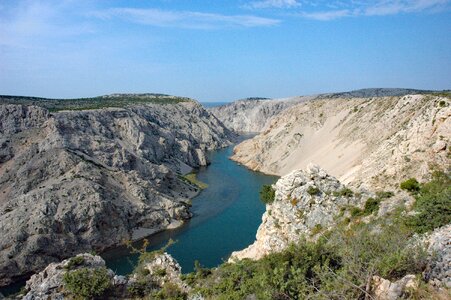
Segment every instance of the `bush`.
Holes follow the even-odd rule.
[[[260,198],[263,203],[267,204],[271,204],[275,199],[275,190],[273,189],[271,185],[263,185],[261,190],[260,193]]]
[[[401,183],[400,186],[401,189],[406,190],[410,192],[416,192],[420,190],[420,185],[418,181],[414,178],[411,178]]]
[[[317,224],[312,228],[311,233],[312,236],[317,234],[321,232],[323,229],[322,225],[321,224]]]
[[[351,216],[354,217],[362,216],[363,215],[363,211],[360,208],[356,207],[352,207],[350,211]]]
[[[110,278],[106,268],[100,268],[94,269],[82,268],[77,270],[71,271],[64,274],[63,280],[65,288],[71,293],[76,296],[86,298],[90,298],[102,296],[111,286]]]
[[[309,283],[314,282],[319,283],[319,274],[323,268],[335,270],[340,266],[339,259],[333,250],[326,245],[325,240],[322,239],[316,243],[303,241],[296,245],[292,244],[284,252],[270,254],[257,261],[245,259],[232,264],[227,263],[220,266],[207,278],[201,280],[198,291],[208,299],[246,299],[249,295],[253,295],[255,299],[305,299],[306,295],[311,295],[315,290]]]
[[[379,199],[369,198],[368,198],[365,204],[365,206],[363,212],[364,215],[368,215],[373,214],[373,213],[378,211],[379,209],[379,205],[380,201]]]
[[[343,189],[337,192],[333,192],[333,195],[339,197],[337,196],[346,197],[352,197],[354,194],[352,190],[348,188],[343,188]]]
[[[434,172],[431,181],[422,185],[416,196],[416,201],[413,208],[417,211],[416,215],[406,218],[406,224],[416,232],[419,233],[423,233],[434,230],[434,229],[445,225],[451,223],[451,180],[450,175],[442,172]]]
[[[320,191],[317,187],[311,186],[309,186],[308,190],[307,188],[307,193],[313,196],[313,195],[317,195]]]
[[[376,192],[376,197],[380,199],[387,199],[392,197],[393,195],[394,197],[394,193],[390,191],[380,191]]]
[[[156,299],[173,300],[183,300],[187,298],[186,294],[182,292],[178,285],[175,284],[170,282],[166,282],[160,291],[154,294],[154,295]]]
[[[83,265],[85,261],[83,257],[81,256],[77,256],[70,258],[70,259],[66,266],[65,267],[66,270],[71,270],[79,266]]]

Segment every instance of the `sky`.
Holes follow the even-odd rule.
[[[137,1],[104,0],[100,1],[74,0],[0,0],[0,94],[64,98],[87,97],[120,92],[135,93],[153,92],[189,97],[205,102],[226,101],[249,97],[264,97],[275,98],[376,87],[393,87],[427,89],[451,89],[451,0],[352,0],[348,1],[272,0],[233,0],[227,1],[173,0]]]

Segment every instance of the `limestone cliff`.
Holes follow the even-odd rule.
[[[432,91],[396,88],[370,88],[346,92],[321,94],[317,95],[295,97],[275,99],[257,98],[250,98],[236,101],[225,105],[213,107],[208,109],[211,112],[229,128],[237,132],[246,133],[256,133],[266,130],[271,122],[271,119],[286,109],[298,104],[319,98],[326,99],[349,98],[363,98],[386,97],[403,96],[411,94],[429,94],[434,92]]]
[[[299,241],[303,236],[311,237],[322,230],[330,228],[334,223],[335,217],[340,214],[342,208],[349,206],[358,206],[362,203],[361,196],[357,197],[353,195],[338,195],[346,186],[317,166],[310,165],[304,170],[296,170],[278,180],[274,186],[275,194],[274,202],[268,205],[262,219],[262,223],[258,229],[255,242],[244,250],[232,253],[230,260],[247,258],[258,259],[272,252],[280,252],[290,244]]]
[[[257,99],[253,99],[239,100],[226,105],[209,108],[208,110],[216,116],[228,128],[241,133],[255,133],[263,131],[268,125],[271,118],[275,116],[287,108],[300,103],[313,99],[316,96],[306,96],[304,97],[298,97],[282,99],[267,99],[263,100]]]
[[[95,250],[99,252],[121,243],[125,239],[135,239],[169,227],[179,225],[190,216],[188,200],[198,189],[179,178],[182,173],[207,164],[206,151],[230,145],[233,134],[194,100],[171,104],[144,104],[128,105],[123,108],[110,108],[50,113],[42,107],[17,105],[0,105],[0,285],[4,285],[21,276],[39,271],[48,264],[84,251]]]
[[[450,97],[435,95],[405,95],[407,96],[363,98],[320,98],[290,107],[273,117],[267,129],[253,139],[245,141],[235,148],[233,159],[252,169],[272,174],[284,175],[295,169],[303,169],[310,163],[318,164],[328,172],[345,183],[370,188],[387,188],[395,186],[406,177],[416,177],[422,180],[429,174],[431,167],[450,168],[451,106]]]

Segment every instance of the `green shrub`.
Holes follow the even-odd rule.
[[[321,224],[317,224],[312,228],[311,233],[312,236],[317,234],[321,232],[323,229],[322,225]]]
[[[271,185],[263,185],[261,190],[260,193],[260,198],[263,203],[268,204],[272,203],[275,199],[275,191],[272,187]]]
[[[70,259],[66,266],[65,267],[66,270],[71,270],[79,266],[83,265],[85,261],[83,257],[81,256],[77,256],[70,258]]]
[[[64,287],[72,294],[79,297],[87,298],[100,297],[110,288],[111,284],[109,275],[106,268],[89,269],[87,268],[81,268],[76,270],[65,273],[63,279],[64,283]]]
[[[401,189],[406,190],[410,192],[416,192],[420,190],[420,185],[418,181],[414,178],[411,178],[401,183],[400,186]]]
[[[343,189],[337,192],[338,191],[334,192],[333,191],[333,195],[339,197],[337,196],[346,197],[352,197],[354,194],[352,190],[348,188],[343,188]]]
[[[363,211],[359,208],[357,207],[353,207],[350,209],[350,213],[352,217],[356,217],[361,216],[363,215]]]
[[[314,195],[320,194],[318,193],[320,192],[319,188],[313,186],[309,186],[307,190],[307,193],[313,196]]]
[[[257,261],[245,259],[232,264],[226,263],[215,269],[209,277],[199,281],[200,286],[197,290],[208,299],[245,299],[252,294],[257,299],[303,299],[315,291],[310,282],[319,282],[319,274],[322,269],[338,270],[340,264],[339,259],[333,250],[326,245],[325,240],[321,239],[317,243],[303,241],[296,245],[290,245],[284,252],[270,254]]]
[[[142,280],[138,280],[138,281],[133,282],[127,286],[127,290],[129,294],[135,297],[143,297],[149,292],[148,288],[148,284],[147,282]]]
[[[173,300],[182,300],[187,299],[187,295],[181,291],[181,290],[178,285],[175,284],[171,282],[166,282],[160,291],[154,294],[154,295],[156,299]]]
[[[161,269],[157,269],[154,274],[157,276],[162,277],[166,276],[166,269],[162,268]]]
[[[439,102],[439,106],[441,107],[445,107],[446,105],[446,101],[442,100]]]
[[[379,191],[377,192],[376,193],[376,197],[380,199],[386,199],[390,198],[394,196],[394,193],[390,191]]]
[[[416,215],[406,218],[406,224],[416,232],[422,233],[434,230],[434,229],[445,225],[451,223],[451,180],[450,175],[442,172],[435,172],[431,181],[422,185],[421,188],[416,196],[416,200],[414,208],[417,211]]]
[[[373,214],[373,213],[378,211],[379,209],[379,205],[380,201],[379,199],[369,198],[368,198],[365,204],[365,206],[363,212],[364,215],[368,215]]]

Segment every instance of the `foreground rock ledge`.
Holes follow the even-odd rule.
[[[88,254],[81,254],[76,256],[81,263],[76,266],[69,267],[73,258],[65,260],[60,263],[53,263],[48,266],[41,272],[33,276],[27,282],[25,288],[27,292],[23,299],[27,300],[48,299],[66,299],[71,294],[64,288],[64,275],[68,272],[83,268],[94,269],[105,268],[105,262],[101,257]],[[181,266],[167,253],[157,254],[150,263],[146,263],[144,267],[149,273],[148,280],[151,280],[161,287],[168,282],[172,283],[184,292],[189,292],[189,287],[180,280],[181,270]],[[133,298],[128,291],[128,287],[132,286],[137,280],[136,275],[129,278],[128,277],[116,275],[111,269],[106,269],[110,283],[110,287],[106,292],[105,298],[110,299],[116,299]],[[163,275],[157,273],[164,271]]]

